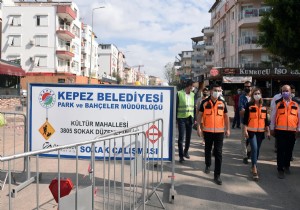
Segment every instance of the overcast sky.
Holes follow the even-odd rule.
[[[210,18],[208,11],[216,0],[107,0],[103,1],[91,0],[72,0],[79,6],[81,19],[85,23],[91,25],[92,13],[92,8],[103,6],[106,8],[94,10],[94,30],[98,38],[98,43],[114,44],[125,54],[127,63],[131,66],[138,65],[144,65],[141,71],[154,76],[160,77],[164,80],[163,72],[164,66],[169,62],[175,62],[175,56],[182,51],[187,50],[192,50],[192,42],[190,38],[203,35],[201,31],[203,27],[209,26]]]

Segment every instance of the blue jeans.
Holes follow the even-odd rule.
[[[256,166],[257,165],[257,161],[259,156],[259,152],[260,150],[261,144],[264,138],[264,132],[252,132],[248,131],[249,137],[248,141],[250,142],[251,150],[251,158],[252,166]]]
[[[178,125],[178,134],[179,132],[178,141],[178,145],[179,157],[182,158],[183,158],[183,140],[185,135],[185,146],[184,151],[185,153],[188,152],[190,145],[191,136],[193,123],[193,117],[189,116],[191,117],[185,118],[179,118],[177,119]]]

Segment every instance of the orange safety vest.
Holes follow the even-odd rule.
[[[224,132],[224,112],[225,106],[223,102],[218,100],[217,101],[215,105],[212,104],[214,103],[210,100],[209,100],[203,104],[204,108],[203,117],[203,131],[208,132],[216,133],[220,133]]]
[[[253,105],[249,106],[249,119],[247,129],[248,131],[257,132],[264,132],[265,130],[265,122],[267,115],[267,108],[263,106],[258,107],[257,105]]]
[[[298,120],[298,111],[299,107],[297,103],[293,101],[290,101],[288,105],[283,101],[281,101],[277,103],[276,107],[277,113],[276,111],[276,116],[275,129],[280,130],[291,131],[295,131],[297,130]]]

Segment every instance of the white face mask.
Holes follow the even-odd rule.
[[[191,91],[195,92],[193,91],[195,91],[195,86],[194,88],[193,86]]]
[[[294,93],[291,93],[291,96],[292,98],[296,96],[295,95]]]
[[[254,95],[255,102],[256,101],[257,101],[261,99],[261,94],[257,95]]]
[[[215,98],[218,98],[221,94],[221,92],[219,92],[213,91],[213,95],[211,95]]]

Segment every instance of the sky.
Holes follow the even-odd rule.
[[[103,1],[95,0],[72,0],[78,5],[81,21],[87,24],[91,25],[92,15],[93,8],[102,7],[104,8],[94,10],[93,15],[94,22],[93,27],[98,39],[98,43],[109,44],[114,44],[121,51],[125,54],[126,61],[129,66],[144,65],[141,69],[141,72],[164,79],[164,67],[167,63],[175,61],[175,56],[179,57],[178,54],[182,51],[192,50],[192,37],[202,36],[202,29],[210,25],[210,14],[208,11],[216,0],[107,0]]]

